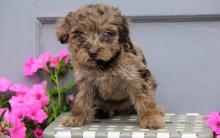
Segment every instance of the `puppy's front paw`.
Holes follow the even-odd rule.
[[[164,116],[163,116],[159,114],[154,114],[156,115],[146,116],[145,116],[141,118],[140,117],[139,124],[141,128],[156,129],[160,129],[165,127],[165,123]]]
[[[67,115],[63,117],[61,121],[62,121],[62,124],[66,127],[74,127],[81,126],[85,124],[86,120],[84,117],[80,116],[77,116]]]

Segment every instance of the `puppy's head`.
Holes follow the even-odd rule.
[[[56,32],[58,40],[63,44],[68,43],[70,52],[74,61],[86,66],[95,67],[100,67],[101,69],[105,69],[109,67],[114,63],[115,63],[120,55],[121,50],[129,52],[135,52],[131,43],[129,36],[128,22],[126,17],[122,16],[119,10],[105,5],[87,5],[74,12],[69,12],[67,16],[63,18],[59,24],[58,24]]]

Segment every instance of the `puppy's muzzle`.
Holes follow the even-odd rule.
[[[107,65],[107,61],[101,60],[102,59],[97,59],[97,54],[98,53],[94,52],[89,51],[88,54],[89,55],[91,59],[93,59],[100,68],[100,69],[104,70],[105,69]]]
[[[95,52],[88,52],[88,54],[96,63],[99,67],[100,69],[105,70],[107,69],[114,64],[115,64],[119,56],[120,56],[121,50],[117,50],[114,54],[110,59],[106,61],[101,59],[97,59],[97,53]]]

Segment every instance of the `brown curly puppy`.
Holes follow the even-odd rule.
[[[104,5],[87,5],[74,12],[70,12],[65,18],[61,20],[57,27],[56,33],[59,41],[64,44],[65,43],[69,44],[68,48],[71,55],[71,59],[75,70],[75,77],[79,90],[76,96],[72,109],[71,114],[63,118],[63,126],[79,126],[84,125],[91,116],[98,118],[103,118],[110,117],[116,114],[127,114],[133,112],[134,110],[138,113],[140,127],[145,128],[162,128],[164,125],[164,111],[162,107],[156,104],[155,95],[156,84],[150,72],[146,67],[146,63],[142,52],[137,45],[132,42],[129,36],[128,22],[126,17],[121,15],[120,10]]]

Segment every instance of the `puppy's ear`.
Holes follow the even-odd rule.
[[[71,16],[72,18],[73,14],[72,12],[69,12],[67,16],[60,20],[57,24],[56,30],[56,34],[57,38],[60,42],[61,43],[63,44],[68,43],[69,39],[69,36],[71,28],[71,24],[70,20],[71,22]]]
[[[121,16],[122,20],[122,22],[119,27],[119,43],[121,43],[123,47],[126,52],[130,52],[136,55],[136,51],[131,41],[129,33],[129,25],[128,20],[125,16]]]
[[[127,18],[123,16],[121,16],[121,22],[118,27],[119,31],[119,42],[122,43],[127,43],[129,40],[129,35],[128,22]]]

